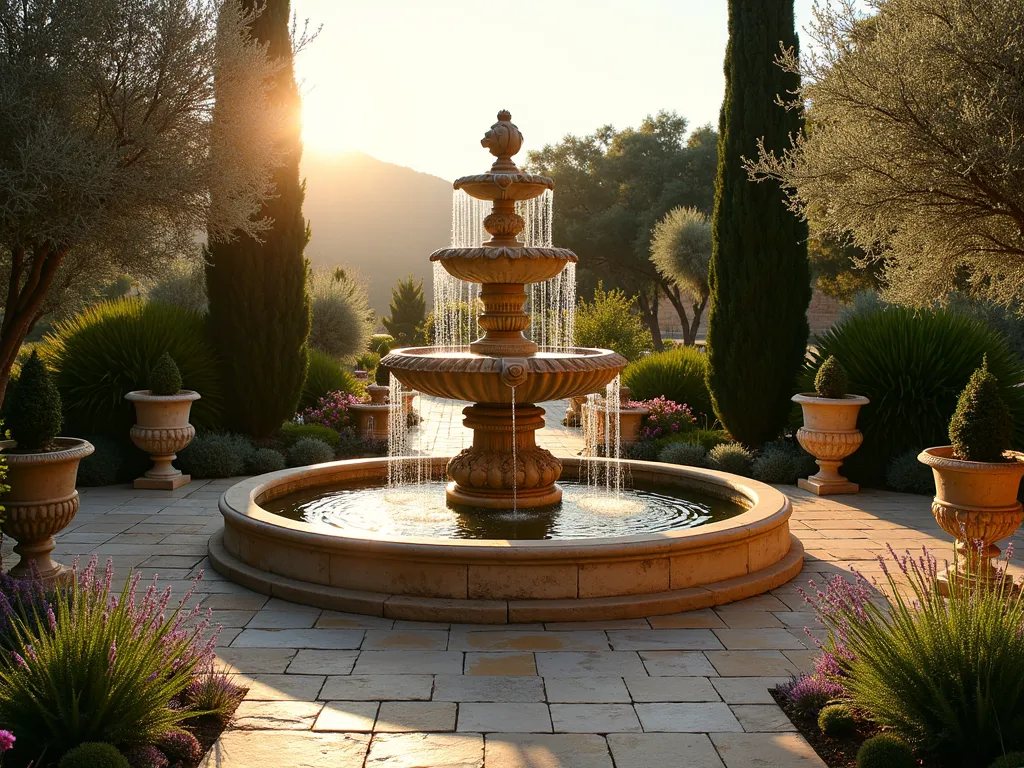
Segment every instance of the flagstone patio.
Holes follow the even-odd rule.
[[[518,625],[428,624],[330,612],[265,597],[226,581],[206,566],[207,538],[222,527],[216,500],[236,480],[196,481],[174,492],[136,491],[127,486],[82,489],[80,514],[59,538],[55,555],[64,562],[93,553],[113,559],[122,583],[131,567],[170,583],[181,596],[200,569],[207,568],[197,594],[224,627],[217,657],[250,688],[234,720],[203,764],[209,768],[248,768],[265,763],[292,768],[703,768],[812,768],[824,765],[768,694],[768,688],[809,667],[815,653],[804,628],[815,624],[796,587],[838,572],[879,573],[875,557],[887,549],[927,546],[949,551],[949,542],[933,520],[926,497],[869,490],[855,496],[819,498],[790,486],[781,487],[793,500],[792,528],[808,550],[800,578],[768,594],[713,609],[624,621]],[[437,428],[437,453],[450,451],[461,438],[459,425],[442,409],[427,406],[423,430]],[[575,431],[549,428],[538,435],[553,451],[575,453],[581,444]]]

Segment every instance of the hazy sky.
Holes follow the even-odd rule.
[[[292,0],[298,16],[324,26],[320,35],[300,56],[297,65],[304,92],[304,134],[309,150],[320,152],[362,151],[375,157],[449,179],[486,170],[489,156],[477,143],[501,107],[509,109],[526,138],[524,151],[561,139],[567,133],[585,134],[606,123],[622,129],[661,109],[673,109],[689,119],[691,127],[716,122],[724,88],[722,65],[727,36],[726,0],[518,0],[498,3],[479,0]],[[799,28],[808,24],[812,0],[796,0]]]

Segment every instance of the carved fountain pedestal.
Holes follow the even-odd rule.
[[[551,179],[519,171],[511,158],[522,146],[522,135],[504,110],[480,143],[497,158],[488,173],[460,178],[453,185],[475,198],[494,202],[492,211],[482,222],[491,239],[479,247],[440,249],[430,256],[454,277],[481,285],[480,298],[483,308],[478,322],[484,334],[461,351],[441,353],[428,347],[393,350],[382,362],[404,385],[428,394],[475,402],[464,410],[464,425],[474,432],[473,445],[448,462],[448,500],[455,504],[494,509],[523,509],[550,506],[561,501],[561,489],[555,484],[561,473],[561,461],[536,444],[535,432],[544,426],[544,410],[535,403],[602,391],[626,364],[625,359],[610,350],[588,349],[545,351],[523,334],[531,322],[524,309],[527,298],[525,286],[555,277],[578,258],[569,249],[526,246],[517,239],[526,223],[515,211],[516,202],[536,198],[554,186]]]

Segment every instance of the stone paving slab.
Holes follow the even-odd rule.
[[[309,768],[484,768],[589,768],[822,768],[823,764],[774,703],[768,689],[810,667],[815,651],[803,629],[821,632],[797,587],[856,569],[868,575],[881,574],[874,557],[888,546],[950,550],[950,543],[932,518],[927,497],[872,491],[840,498],[818,498],[789,486],[780,488],[793,500],[792,530],[805,541],[809,555],[798,579],[767,594],[711,609],[643,619],[495,626],[411,622],[327,611],[253,593],[211,571],[205,557],[205,541],[222,527],[216,501],[235,479],[194,482],[172,492],[138,491],[126,486],[81,490],[81,511],[58,539],[54,556],[63,562],[108,552],[117,567],[116,585],[124,584],[129,566],[140,567],[146,582],[156,573],[181,596],[201,569],[207,569],[195,595],[225,625],[217,652],[220,665],[251,687],[233,722],[203,764],[205,768],[247,768],[267,763]],[[459,406],[428,407],[428,429],[436,451],[450,453],[466,439]],[[582,445],[577,431],[544,429],[538,440],[560,455],[575,455]],[[1,553],[10,559],[11,541],[6,540]]]

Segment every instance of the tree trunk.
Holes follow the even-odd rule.
[[[58,268],[67,252],[67,248],[55,250],[46,245],[33,247],[27,263],[28,250],[23,246],[13,249],[11,255],[12,259],[7,299],[0,331],[0,406],[2,406],[12,369],[25,339],[41,317],[44,300],[54,280]]]
[[[689,340],[685,343],[693,345],[695,344],[703,314],[708,302],[708,296],[705,295],[699,304],[695,303],[692,306],[692,320],[689,329],[686,333]]]
[[[638,294],[638,302],[643,320],[647,325],[651,333],[654,350],[660,352],[664,350],[664,345],[660,328],[658,321],[658,291],[656,286],[653,297],[649,298],[645,290],[641,290]]]

